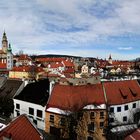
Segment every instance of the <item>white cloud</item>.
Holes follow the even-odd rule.
[[[134,48],[130,47],[120,47],[117,49],[122,50],[132,50]]]

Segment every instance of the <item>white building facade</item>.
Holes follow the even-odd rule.
[[[35,125],[36,123],[37,128],[44,130],[45,130],[45,106],[43,106],[36,104],[24,101],[18,100],[19,99],[14,99],[14,117],[16,117],[20,115],[24,114],[28,115],[31,120],[31,122],[32,120]]]

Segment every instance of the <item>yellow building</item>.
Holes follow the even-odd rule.
[[[20,67],[15,67],[11,70],[9,72],[9,78],[20,79],[26,78],[27,79],[31,79],[35,78],[36,74],[36,73],[35,69],[31,66],[18,66]]]

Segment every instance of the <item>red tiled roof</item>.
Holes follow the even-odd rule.
[[[23,54],[19,56],[18,60],[31,60],[31,58],[27,55]]]
[[[107,97],[108,103],[109,105],[113,105],[122,104],[138,100],[140,100],[140,88],[138,82],[135,80],[129,80],[127,81],[119,81],[109,82],[105,82],[104,85]]]
[[[41,140],[41,135],[29,120],[25,115],[22,115],[20,116],[13,121],[5,128],[1,131],[0,132],[0,140],[3,140],[3,136],[5,136],[9,138],[12,138],[12,140]]]
[[[67,78],[74,78],[74,75],[73,75],[69,73],[64,73],[64,76]]]
[[[20,66],[18,67],[12,67],[14,68],[10,71],[14,71],[25,72],[30,72],[36,69],[35,68],[34,66]]]
[[[50,107],[54,107],[59,108],[63,110],[68,110],[73,111],[81,109],[85,106],[91,104],[104,104],[105,102],[103,90],[103,87],[101,83],[97,84],[91,85],[82,85],[78,86],[68,85],[60,85],[56,84],[53,89],[52,92],[50,99],[48,103],[47,108]],[[131,80],[127,81],[123,81],[107,82],[103,83],[104,86],[107,99],[107,104],[110,105],[118,105],[135,101],[140,100],[140,87],[137,81],[135,80]]]
[[[50,68],[55,68],[64,67],[62,63],[58,62],[57,63],[53,63],[49,64],[50,66]]]
[[[140,128],[138,129],[134,132],[126,137],[125,140],[140,140]]]
[[[49,107],[55,107],[63,110],[76,111],[80,109],[81,109],[87,105],[94,104],[104,104],[105,102],[103,93],[102,86],[101,84],[91,85],[72,86],[70,85],[62,85],[56,84],[53,89],[49,101],[47,105],[47,109]]]
[[[63,72],[66,73],[74,73],[75,72],[74,68],[71,68],[71,67],[67,69]]]
[[[55,58],[36,58],[36,61],[43,62],[60,62],[66,59],[64,58],[57,58],[53,57]]]
[[[36,72],[44,72],[43,68],[41,67],[37,67],[36,70]]]
[[[64,60],[63,62],[66,67],[74,67],[74,63],[70,60]]]
[[[7,64],[5,63],[0,63],[0,69],[7,69]]]

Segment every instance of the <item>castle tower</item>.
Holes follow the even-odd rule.
[[[11,46],[11,44],[9,44],[9,46],[7,50],[7,69],[10,70],[13,68],[13,56]]]
[[[8,42],[7,37],[5,32],[4,30],[2,41],[2,49],[4,53],[7,53],[8,46]]]

